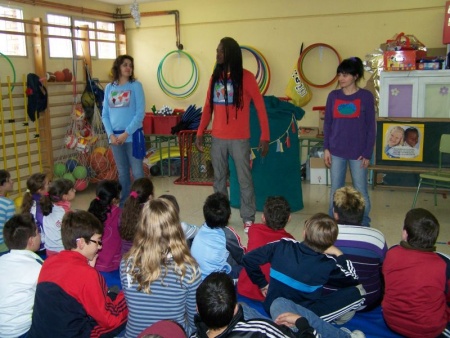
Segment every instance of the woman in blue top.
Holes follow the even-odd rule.
[[[362,225],[370,226],[369,212],[371,208],[367,185],[368,169],[374,146],[376,133],[374,98],[370,91],[357,87],[364,74],[364,68],[361,59],[355,56],[342,61],[337,70],[340,89],[334,90],[328,95],[326,106],[324,126],[324,160],[326,165],[331,168],[331,184],[329,214],[333,216],[333,197],[336,190],[344,186],[347,167],[349,163],[354,188],[363,194],[366,205]]]
[[[134,179],[144,177],[142,160],[145,155],[145,142],[142,127],[143,121],[145,114],[145,98],[141,82],[135,80],[134,73],[134,61],[132,57],[128,55],[121,55],[116,58],[111,69],[112,75],[112,82],[107,85],[105,89],[105,96],[103,104],[102,120],[113,152],[119,175],[119,181],[122,186],[121,200],[120,205],[123,206],[124,201],[129,195],[131,182],[130,175],[131,168]]]

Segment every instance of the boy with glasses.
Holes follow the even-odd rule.
[[[110,296],[103,276],[93,268],[102,245],[103,225],[97,218],[88,212],[79,210],[67,213],[63,218],[61,229],[62,240],[65,250],[47,259],[42,268],[38,281],[33,315],[29,338],[36,337],[114,337],[125,328],[128,311],[123,293],[119,292],[113,300]]]

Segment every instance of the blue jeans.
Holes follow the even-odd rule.
[[[122,145],[111,145],[112,150],[115,161],[117,166],[119,177],[119,182],[122,187],[122,191],[121,195],[120,206],[123,207],[124,201],[128,198],[130,191],[131,184],[130,169],[131,169],[134,179],[136,179],[144,177],[143,164],[142,159],[137,159],[132,156],[132,142],[127,142]]]
[[[266,316],[267,315],[262,314],[258,311],[247,304],[243,302],[239,302],[243,310],[244,318],[245,320],[258,319],[264,318],[265,319],[270,319],[268,320],[272,319]]]
[[[361,167],[361,160],[349,160],[339,157],[331,155],[331,187],[329,209],[329,215],[333,218],[333,197],[336,190],[345,186],[345,179],[347,168],[347,163],[349,164],[354,188],[361,193],[365,201],[365,210],[362,225],[366,226],[370,226],[370,219],[369,215],[371,207],[368,191],[368,169]]]
[[[321,318],[311,311],[302,306],[299,305],[290,300],[281,297],[275,299],[272,303],[270,309],[271,316],[274,320],[280,315],[287,312],[298,314],[307,319],[311,327],[312,327],[320,334],[322,338],[350,338],[350,335],[329,323],[321,319]]]

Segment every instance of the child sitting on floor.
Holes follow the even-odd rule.
[[[102,246],[103,225],[95,216],[86,211],[79,210],[70,212],[64,215],[61,229],[62,239],[65,250],[47,259],[44,263],[38,281],[31,327],[28,338],[57,337],[116,337],[125,327],[128,311],[125,299],[122,291],[110,298],[105,281],[102,275],[94,269],[98,251]]]
[[[11,249],[10,253],[3,255],[0,260],[0,337],[7,338],[12,338],[21,337],[27,333],[30,328],[37,282],[43,261],[34,251],[38,250],[40,246],[40,235],[31,214],[23,214],[15,215],[7,221],[4,227],[4,236],[7,246]]]
[[[39,256],[44,257],[46,256],[45,247],[45,235],[43,227],[43,213],[41,207],[40,201],[42,197],[48,194],[48,190],[50,181],[46,173],[35,173],[28,178],[26,183],[27,189],[23,197],[21,208],[21,213],[31,213],[34,218],[39,231],[41,235],[41,244],[39,249],[37,253]]]
[[[122,255],[128,252],[133,244],[134,237],[136,233],[137,226],[141,213],[142,206],[150,199],[153,198],[154,192],[154,187],[150,178],[146,177],[135,180],[132,185],[130,193],[124,204],[120,222],[120,236],[122,240]]]
[[[14,202],[10,199],[6,197],[8,192],[12,191],[13,187],[13,180],[12,180],[9,172],[5,170],[0,170],[0,255],[7,252],[8,248],[4,241],[3,236],[3,227],[6,222],[14,215],[15,211],[15,207]]]
[[[283,338],[295,337],[302,338],[311,338],[318,337],[315,332],[306,319],[298,315],[291,313],[283,313],[281,317],[284,324],[294,327],[299,331],[295,333],[285,326],[276,324],[270,320],[261,318],[245,320],[244,316],[245,314],[242,305],[237,303],[237,298],[233,282],[229,276],[222,272],[214,272],[207,276],[197,290],[196,295],[196,299],[198,314],[196,320],[197,332],[190,338],[219,337],[227,338],[236,337],[260,338],[260,337]]]
[[[96,189],[96,196],[91,202],[88,211],[98,218],[103,223],[104,227],[103,239],[102,240],[103,244],[102,248],[99,252],[95,267],[99,271],[103,271],[108,272],[116,270],[119,268],[121,257],[121,244],[122,244],[119,232],[119,225],[121,214],[121,210],[119,206],[121,189],[121,185],[118,181],[108,180],[103,180],[98,185]]]
[[[239,237],[232,227],[227,226],[231,213],[230,203],[227,196],[221,193],[215,193],[207,197],[203,207],[203,213],[205,218],[205,222],[195,237],[191,249],[192,254],[199,264],[202,274],[202,280],[211,273],[215,271],[227,272],[233,279],[237,279],[242,268],[242,259],[246,250],[242,245]]]
[[[187,242],[189,247],[191,247],[193,239],[198,232],[199,231],[199,227],[189,224],[185,222],[181,221],[181,226]],[[179,214],[180,212],[180,208],[176,198],[174,195],[167,194],[163,194],[158,198],[163,198],[169,200],[175,207],[175,208]]]
[[[46,239],[45,246],[47,257],[55,255],[64,249],[63,243],[61,237],[61,227],[63,216],[70,211],[71,202],[75,197],[76,189],[75,191],[73,182],[67,179],[59,178],[51,183],[47,194],[41,197],[40,204],[44,216],[43,219],[43,227]]]
[[[250,251],[260,247],[268,243],[276,241],[282,238],[287,238],[294,239],[294,237],[284,229],[290,218],[290,207],[288,202],[283,196],[272,196],[267,198],[264,207],[262,218],[262,223],[256,223],[249,229],[248,236],[247,250]],[[239,275],[237,287],[239,294],[254,300],[264,301],[264,297],[258,287],[252,283],[244,268]],[[264,264],[261,269],[267,280],[269,280],[270,264]]]
[[[281,297],[288,299],[312,311],[326,321],[335,321],[341,324],[350,319],[352,314],[364,303],[364,288],[358,283],[358,278],[351,263],[342,252],[333,245],[338,235],[338,227],[334,220],[326,214],[319,213],[314,215],[306,221],[303,233],[304,242],[300,242],[290,239],[282,239],[251,251],[244,256],[244,266],[252,282],[256,284],[266,298],[263,304],[265,310],[269,314],[271,304],[276,298]],[[339,290],[327,295],[323,294],[323,284],[329,284],[339,286]],[[270,284],[265,277],[260,266],[267,263],[271,263]]]
[[[385,294],[382,302],[383,316],[388,326],[396,332],[407,337],[415,338],[428,337],[448,337],[450,330],[450,308],[448,304],[450,297],[450,258],[436,252],[435,244],[439,234],[439,222],[428,210],[417,208],[409,211],[405,216],[401,243],[389,249],[382,269],[385,281]]]
[[[361,283],[366,291],[365,300],[365,306],[362,310],[368,311],[380,305],[383,293],[383,283],[381,269],[387,250],[387,244],[384,236],[379,230],[365,226],[361,226],[363,219],[365,207],[365,202],[362,194],[350,186],[339,188],[334,194],[333,207],[334,218],[338,224],[339,232],[337,239],[334,245],[340,249],[352,262]]]

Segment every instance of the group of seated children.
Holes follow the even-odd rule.
[[[4,243],[12,250],[0,257],[0,337],[144,337],[146,332],[157,332],[167,320],[177,325],[167,325],[190,337],[366,337],[359,329],[352,332],[340,326],[351,319],[356,311],[367,311],[382,303],[383,315],[388,326],[396,332],[409,337],[433,337],[450,332],[447,282],[450,278],[450,259],[434,251],[440,224],[431,213],[423,209],[412,209],[406,215],[401,243],[388,250],[382,232],[371,228],[360,226],[364,212],[364,201],[360,193],[348,186],[336,191],[333,204],[334,218],[320,212],[306,219],[301,243],[284,229],[290,219],[289,203],[281,196],[269,197],[265,204],[261,224],[255,224],[249,229],[248,250],[242,245],[239,236],[228,224],[231,213],[229,198],[217,192],[207,197],[203,207],[205,223],[199,228],[180,222],[178,202],[169,194],[154,199],[153,185],[148,177],[135,180],[122,212],[118,205],[121,188],[119,183],[112,181],[100,181],[88,211],[68,211],[74,194],[63,181],[49,184],[45,177],[37,176],[29,183],[30,195],[20,214],[12,216],[3,226]],[[60,238],[63,248],[59,253],[48,247],[51,253],[44,263],[34,252],[39,252],[42,234],[46,234],[46,217],[60,209],[64,210],[60,226]],[[121,288],[108,288],[102,275],[96,270],[109,271],[119,268]],[[245,304],[237,304],[237,294],[261,302],[264,310],[259,312]],[[0,191],[6,191],[8,178],[3,180]],[[36,203],[42,200],[51,202],[50,214],[45,203]]]

